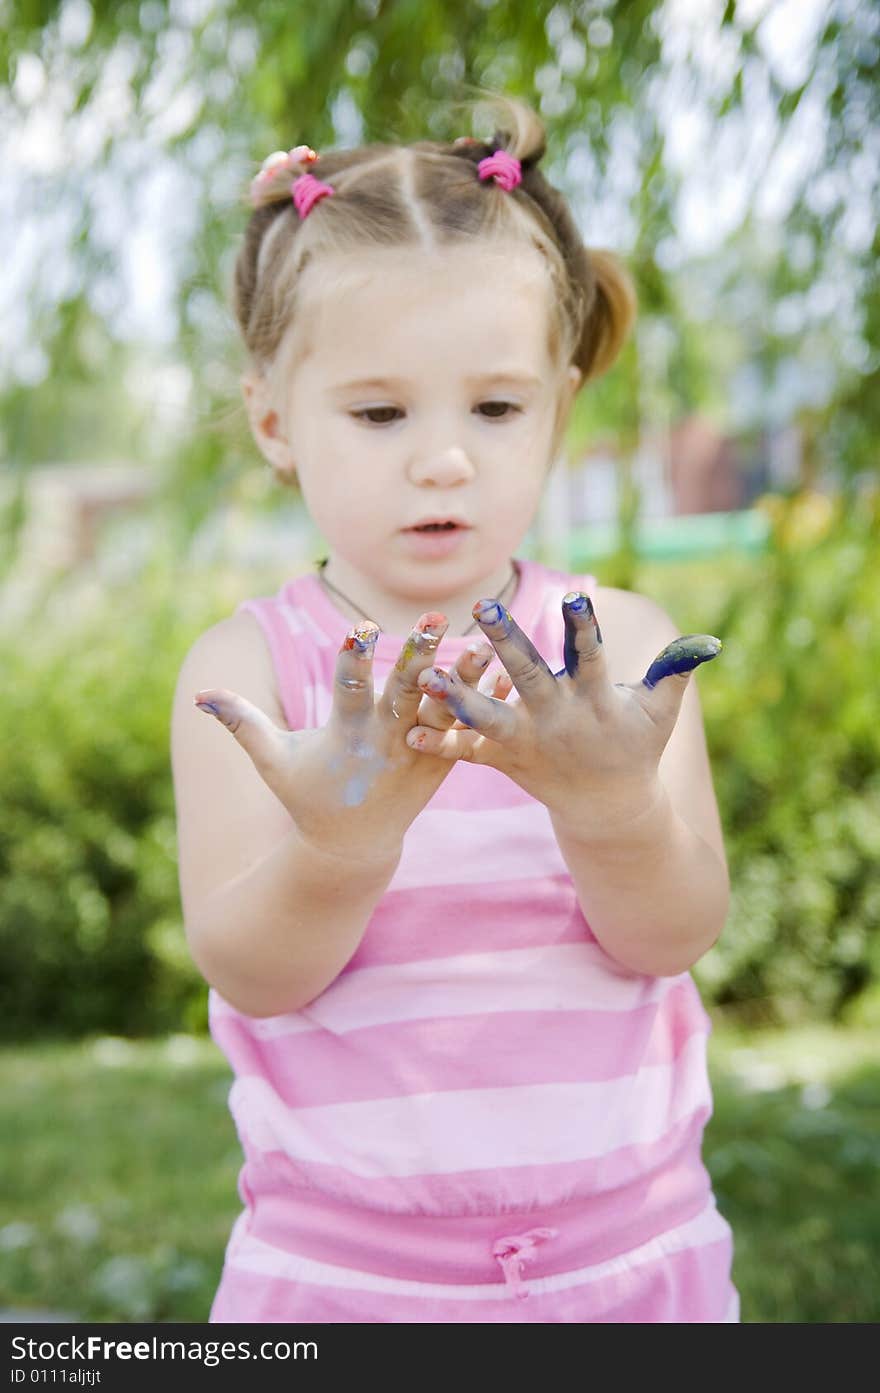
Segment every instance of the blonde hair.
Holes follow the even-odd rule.
[[[612,251],[584,246],[565,197],[551,185],[537,167],[546,147],[544,124],[531,106],[504,94],[481,88],[479,97],[454,104],[469,109],[486,104],[496,113],[498,128],[492,141],[475,140],[462,144],[422,141],[401,145],[379,143],[322,154],[311,172],[335,189],[335,196],[322,198],[302,221],[290,195],[291,170],[281,169],[262,183],[234,268],[234,312],[254,370],[271,383],[279,369],[279,351],[288,333],[298,327],[298,287],[306,266],[329,253],[363,254],[368,248],[422,248],[515,243],[536,248],[544,256],[553,289],[549,348],[555,362],[580,368],[583,383],[606,372],[617,358],[635,319],[637,297],[630,277]],[[510,192],[478,177],[476,165],[499,148],[520,160],[523,181]]]

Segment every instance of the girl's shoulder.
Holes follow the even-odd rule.
[[[598,585],[595,590],[595,610],[603,641],[611,682],[632,682],[638,680],[659,652],[680,632],[669,615],[657,602],[638,592]]]

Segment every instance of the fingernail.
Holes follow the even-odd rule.
[[[422,672],[419,678],[419,684],[427,689],[440,692],[445,691],[446,687],[446,674],[441,670],[433,667]]]
[[[570,591],[563,598],[563,603],[570,612],[575,613],[585,613],[591,617],[595,611],[589,596],[585,592],[577,591]]]
[[[479,670],[485,669],[491,660],[494,650],[487,650],[486,646],[478,643],[472,643],[467,646],[467,652],[472,655],[474,666]]]
[[[479,622],[485,624],[496,624],[503,621],[506,627],[510,628],[511,618],[508,612],[498,600],[493,598],[485,598],[476,602],[472,610],[473,617]]]
[[[349,629],[341,646],[339,652],[354,650],[356,655],[369,657],[372,653],[380,633],[379,627],[370,620]]]
[[[413,632],[428,637],[441,638],[448,628],[448,618],[440,612],[425,612],[418,621]]]
[[[198,698],[194,698],[194,704],[199,710],[211,713],[217,718],[221,718],[221,712],[219,708],[215,703],[208,701],[199,701]]]

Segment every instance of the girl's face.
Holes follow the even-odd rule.
[[[351,269],[351,259],[324,259],[303,274],[297,332],[305,350],[290,377],[281,383],[272,459],[277,467],[295,470],[310,514],[331,549],[328,572],[346,592],[390,614],[396,601],[411,615],[412,604],[447,602],[463,595],[469,604],[486,592],[480,584],[509,576],[509,562],[533,520],[552,455],[558,413],[565,413],[581,375],[572,367],[561,381],[548,350],[549,289],[540,254],[525,250],[521,256],[467,255],[460,248],[433,253],[380,250]],[[413,534],[413,525],[430,518],[454,518],[464,525],[449,534]]]

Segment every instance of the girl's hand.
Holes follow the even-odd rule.
[[[449,622],[441,613],[429,612],[420,617],[386,682],[381,698],[373,698],[372,660],[379,627],[368,621],[350,629],[338,653],[331,713],[325,727],[300,731],[281,730],[262,710],[238,694],[222,688],[198,692],[194,704],[216,716],[237,739],[262,778],[291,815],[301,836],[318,850],[353,860],[392,859],[400,854],[405,831],[451,770],[449,759],[418,754],[406,744],[406,734],[419,717],[420,705],[432,705],[417,684],[418,675],[429,665]],[[452,670],[461,690],[475,686],[482,672],[467,651]]]
[[[465,653],[457,661],[454,669],[460,679],[469,686],[503,701],[513,689],[513,684],[507,672],[499,671],[487,679],[482,677],[495,654],[492,646],[484,640],[478,640],[469,645]],[[438,702],[426,694],[421,700],[417,715],[417,725],[440,731],[451,729],[467,729],[466,725],[455,717],[454,713],[447,704]]]
[[[601,636],[591,601],[583,591],[571,591],[562,600],[565,629],[564,667],[554,674],[506,609],[495,599],[481,599],[472,610],[512,680],[520,699],[502,702],[462,684],[456,673],[426,666],[417,685],[456,717],[461,727],[441,733],[418,725],[409,734],[406,742],[430,758],[463,759],[492,766],[505,773],[562,820],[585,829],[606,827],[609,818],[626,821],[638,815],[656,794],[658,763],[676,722],[691,670],[721,652],[721,641],[709,635],[684,635],[667,646],[637,684],[610,683]]]

